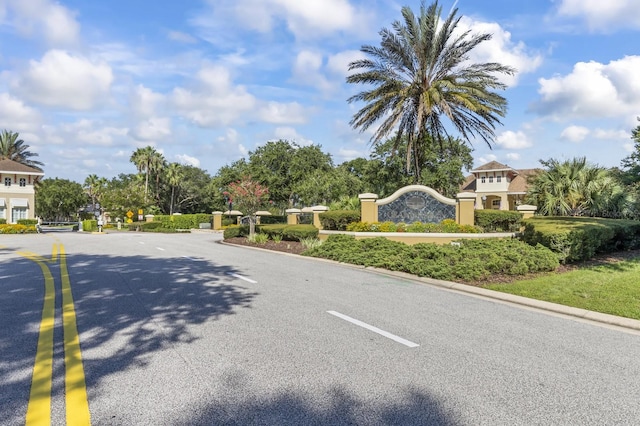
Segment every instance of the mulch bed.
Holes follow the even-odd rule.
[[[282,241],[278,243],[270,240],[264,243],[257,243],[248,241],[246,237],[236,237],[225,239],[224,242],[232,244],[246,246],[275,251],[299,255],[306,249],[303,244],[297,241]]]
[[[515,276],[511,275],[495,274],[485,280],[474,282],[464,282],[464,284],[479,286],[495,283],[509,283],[518,280],[534,278],[551,274],[565,273],[574,270],[615,263],[626,260],[640,259],[640,250],[631,250],[619,252],[599,255],[588,261],[565,265],[560,265],[556,271],[549,273],[541,273]],[[295,241],[282,241],[278,243],[271,240],[264,243],[258,243],[250,242],[244,237],[236,237],[223,240],[227,243],[293,254],[299,255],[306,249],[302,243]]]

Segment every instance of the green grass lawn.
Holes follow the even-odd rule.
[[[560,274],[552,274],[533,279],[523,280],[505,284],[495,284],[485,285],[484,288],[584,309],[636,319],[640,319],[640,258],[584,268]]]

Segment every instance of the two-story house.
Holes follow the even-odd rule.
[[[45,174],[36,169],[8,159],[2,159],[0,162],[0,219],[5,219],[8,224],[16,223],[20,219],[35,219],[35,189],[34,184]]]
[[[461,192],[474,192],[476,195],[476,209],[483,209],[510,210],[516,210],[516,207],[522,203],[528,188],[527,179],[531,176],[536,174],[541,170],[537,169],[527,169],[517,170],[495,161],[492,161],[471,171],[472,175],[468,176],[461,187]]]

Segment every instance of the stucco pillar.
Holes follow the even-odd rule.
[[[218,230],[222,229],[222,218],[223,212],[219,211],[214,211],[213,213],[212,211],[213,219],[213,230]]]
[[[302,211],[299,209],[295,209],[294,208],[285,210],[287,217],[287,224],[290,225],[294,225],[298,224],[299,217]]]
[[[460,193],[456,195],[457,204],[456,205],[456,220],[459,225],[469,225],[473,226],[475,223],[475,219],[474,215],[476,200],[476,194],[467,192],[465,193]]]
[[[313,224],[316,228],[321,229],[323,229],[321,223],[321,222],[319,217],[320,213],[330,210],[325,206],[314,206],[312,207],[313,213]]]
[[[523,215],[523,220],[526,219],[533,217],[535,213],[537,210],[537,206],[531,205],[519,205],[521,206],[517,206],[517,211],[522,213]]]
[[[361,222],[372,223],[378,222],[378,207],[376,203],[378,196],[377,194],[369,193],[365,193],[358,196],[361,204]]]
[[[507,194],[503,194],[501,195],[500,210],[509,210],[509,203],[508,196]]]

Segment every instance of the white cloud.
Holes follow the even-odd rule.
[[[309,146],[313,144],[313,140],[305,138],[297,132],[295,128],[289,127],[277,127],[274,131],[274,138],[271,140],[286,140],[294,142],[301,146]]]
[[[196,167],[200,167],[200,162],[197,158],[190,156],[186,154],[177,154],[179,155],[175,155],[175,157],[178,163],[192,166]]]
[[[593,133],[594,137],[598,139],[605,140],[628,140],[631,136],[629,131],[610,129],[596,129]]]
[[[603,64],[594,61],[577,63],[570,74],[563,76],[557,76],[547,79],[543,78],[539,79],[540,87],[538,91],[541,97],[540,101],[533,106],[534,110],[543,115],[551,116],[557,119],[617,117],[631,115],[635,116],[640,108],[640,81],[637,77],[637,71],[640,67],[640,56],[627,56],[619,60],[612,61],[608,64]]]
[[[520,131],[516,132],[512,131],[504,131],[496,137],[496,144],[502,148],[507,149],[522,149],[527,148],[532,146],[532,143],[524,132]]]
[[[367,153],[362,151],[351,149],[340,148],[338,151],[337,157],[341,160],[340,163],[352,160],[361,157],[365,158],[369,155]]]
[[[192,44],[197,42],[196,38],[186,33],[185,33],[178,31],[172,30],[168,32],[167,37],[169,40],[176,41],[182,43]]]
[[[349,74],[349,64],[354,61],[366,58],[366,55],[362,52],[358,50],[348,50],[350,51],[345,51],[329,56],[327,63],[327,70],[335,74],[345,77]]]
[[[172,103],[182,115],[201,127],[210,127],[225,126],[240,120],[244,115],[249,114],[254,110],[257,102],[254,96],[247,92],[246,87],[239,85],[233,85],[229,71],[225,67],[211,65],[205,67],[198,72],[199,87],[191,90],[179,87],[174,89],[172,96]]]
[[[157,108],[164,100],[164,96],[151,90],[152,89],[147,88],[142,85],[138,85],[132,93],[130,97],[130,106],[132,111],[136,116],[143,117],[152,117],[156,112]]]
[[[258,111],[258,117],[264,121],[270,123],[278,124],[287,123],[302,123],[306,122],[306,118],[303,106],[296,102],[286,103],[280,103],[272,101],[268,102],[262,103]]]
[[[38,111],[24,104],[22,100],[13,97],[7,93],[0,93],[0,128],[7,129],[18,132],[23,132],[28,131],[35,132],[39,128],[41,121],[41,117]]]
[[[516,161],[520,159],[521,157],[522,156],[518,153],[509,153],[505,155],[508,160]]]
[[[589,135],[590,131],[587,127],[573,125],[564,129],[560,134],[561,138],[575,143],[580,142],[586,138]]]
[[[303,50],[296,56],[293,67],[293,74],[295,83],[308,85],[316,88],[321,91],[327,91],[332,89],[333,87],[332,83],[322,74],[321,69],[323,65],[323,57],[321,53]]]
[[[635,151],[635,147],[633,143],[625,143],[627,144],[623,144],[623,148],[625,151],[630,153]]]
[[[11,17],[15,28],[22,33],[29,36],[35,33],[40,34],[48,45],[58,47],[78,44],[79,38],[80,26],[76,19],[76,13],[63,6],[58,3],[47,0],[7,0],[5,4],[9,12],[7,16]]]
[[[84,57],[71,54],[61,50],[50,50],[45,54],[40,62],[32,60],[28,69],[14,81],[14,88],[30,101],[49,106],[65,107],[76,110],[87,110],[104,101],[108,97],[111,84],[114,77],[111,69],[107,63],[95,63]]]
[[[171,136],[172,132],[171,127],[171,119],[164,117],[152,117],[140,122],[131,132],[131,136],[140,141],[154,141],[156,142]]]
[[[607,32],[625,27],[634,28],[640,28],[640,3],[636,0],[561,0],[557,13],[561,16],[584,19],[591,30]]]
[[[492,34],[492,38],[476,46],[470,53],[470,60],[473,62],[495,62],[512,67],[517,71],[513,76],[500,75],[500,80],[509,86],[515,86],[521,74],[530,73],[536,70],[542,63],[542,55],[529,48],[522,42],[516,42],[512,40],[511,33],[502,28],[499,24],[486,22],[475,21],[463,16],[456,31],[457,34],[470,29],[472,34],[483,33],[487,33]]]

